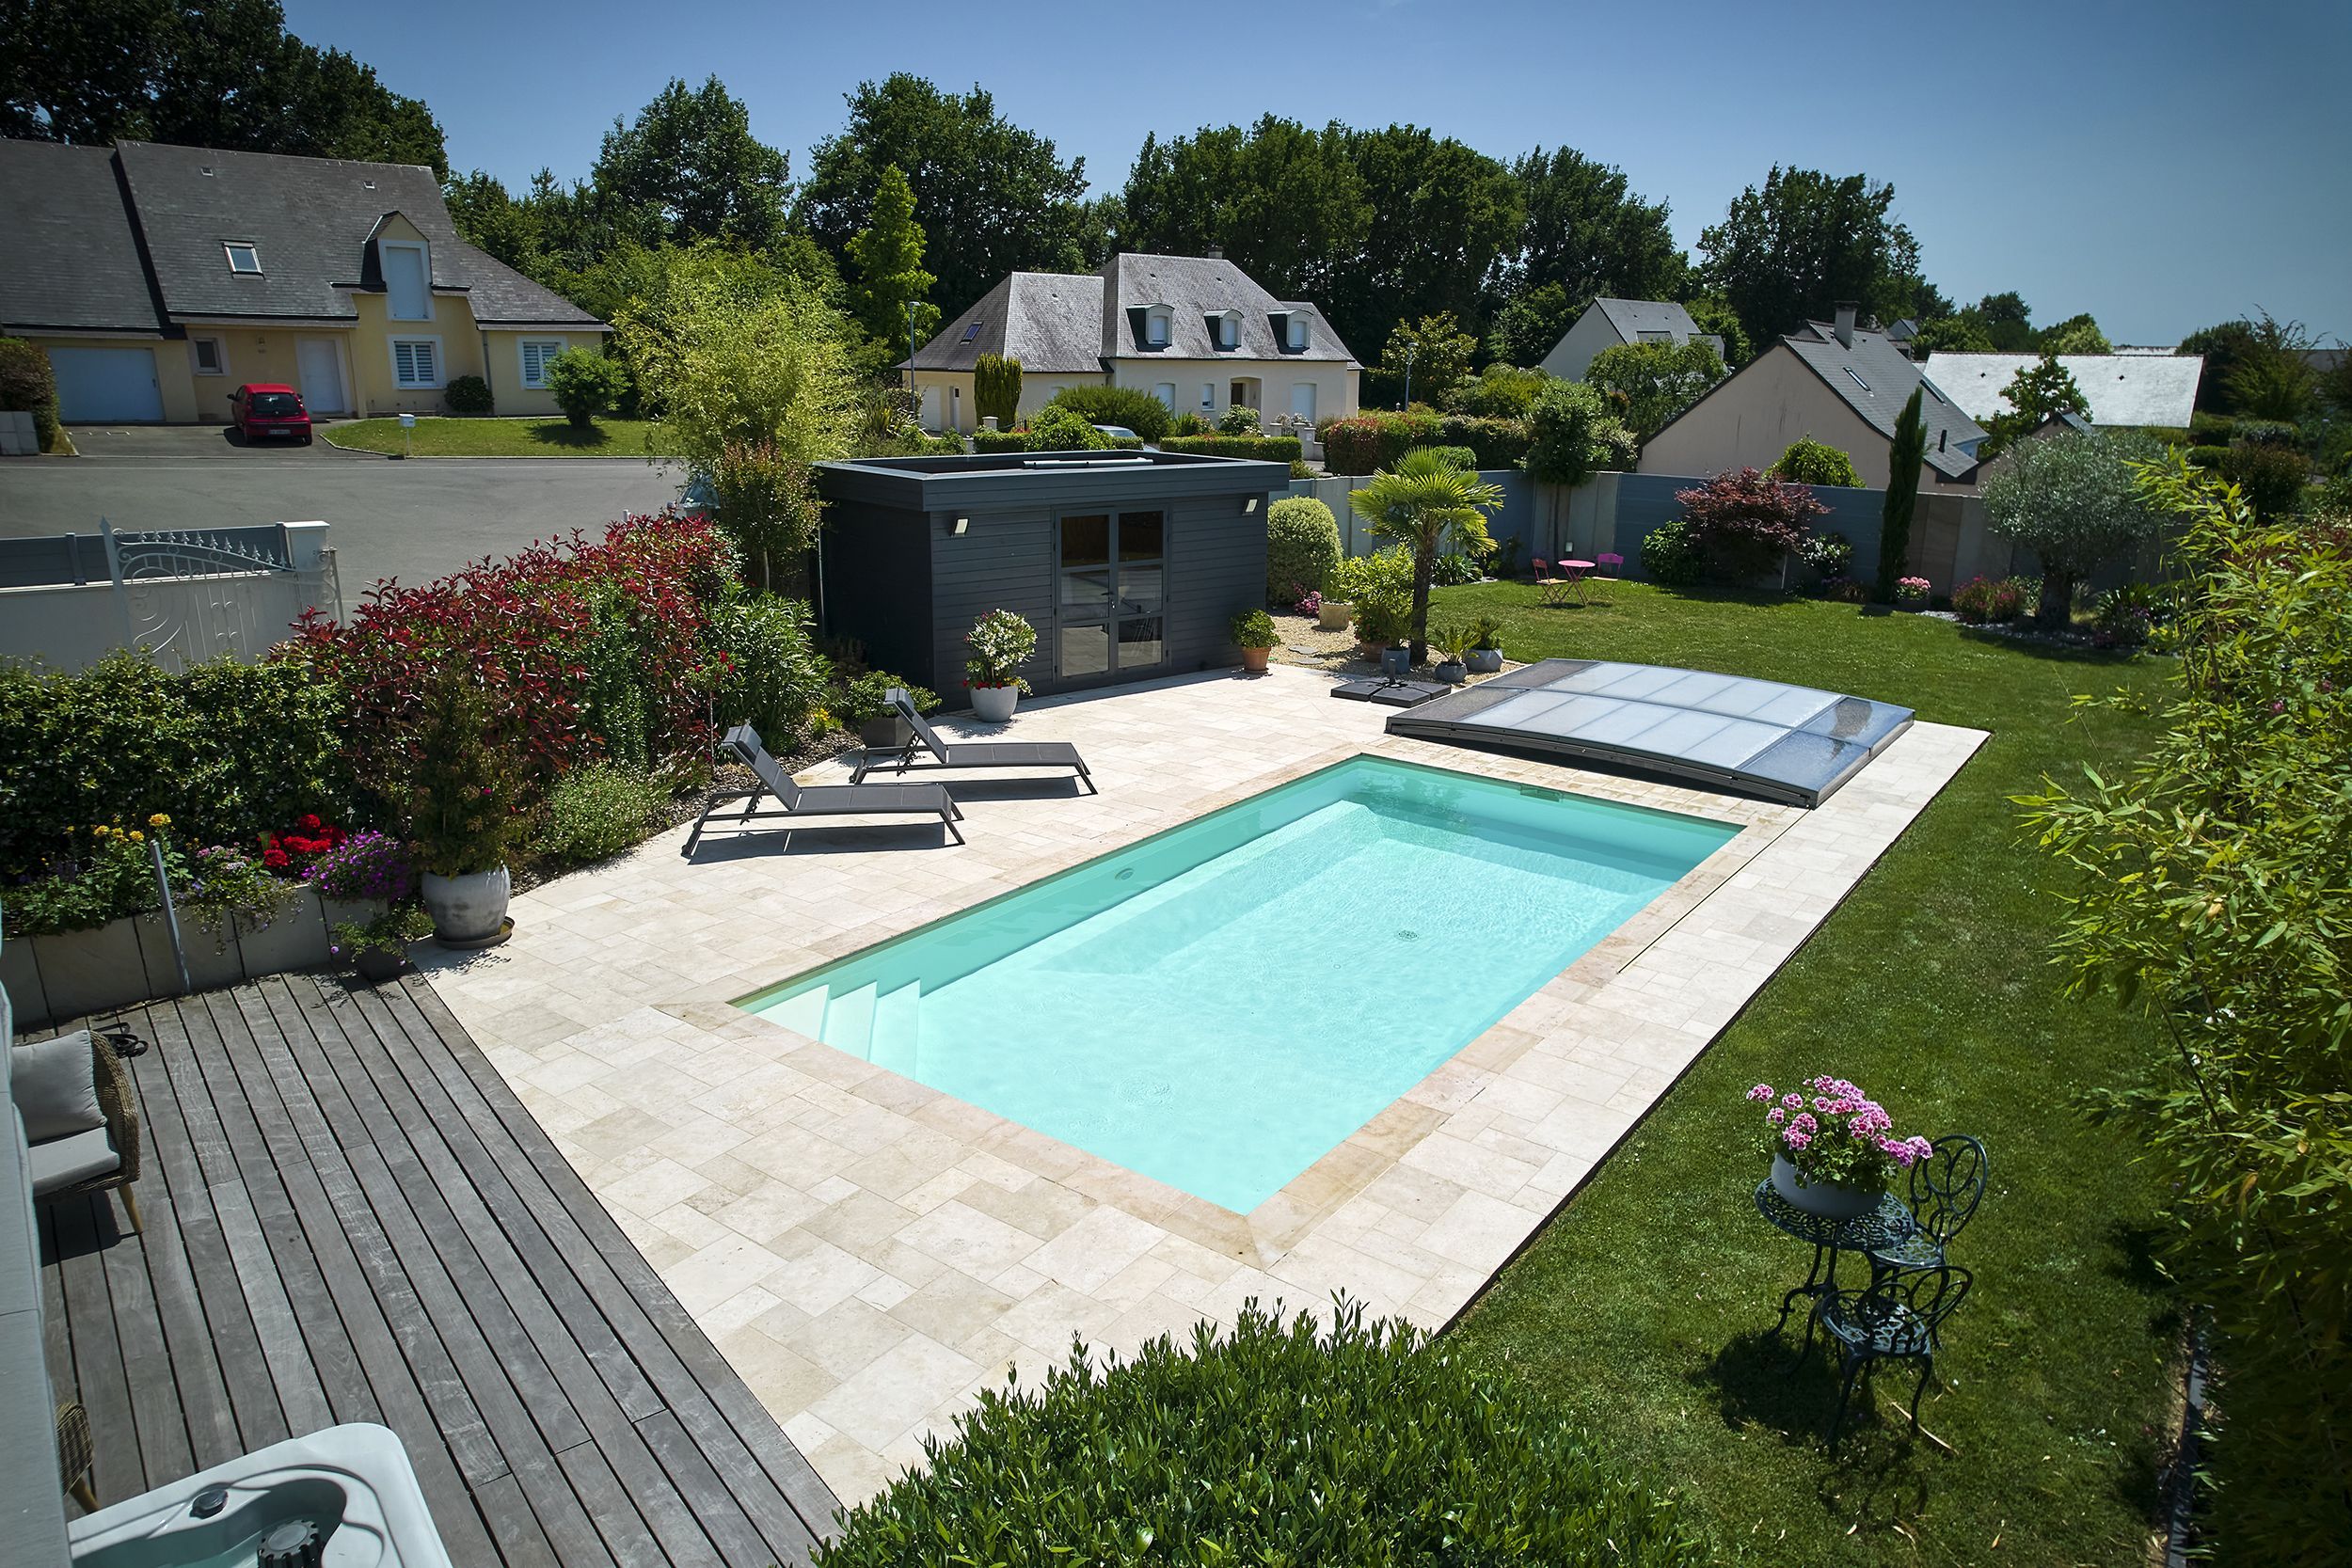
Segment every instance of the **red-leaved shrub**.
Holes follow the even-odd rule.
[[[634,515],[611,526],[599,545],[576,532],[569,541],[537,544],[502,562],[485,561],[421,588],[380,582],[348,623],[338,625],[311,612],[276,657],[305,661],[339,685],[345,696],[344,749],[360,787],[383,798],[414,768],[413,743],[437,679],[453,669],[469,670],[487,698],[489,727],[484,743],[509,752],[533,795],[563,771],[608,756],[657,763],[702,745],[707,693],[727,668],[710,635],[709,610],[735,578],[735,553],[709,522]]]
[[[1711,576],[1736,580],[1750,578],[1776,569],[1785,556],[1799,549],[1814,518],[1827,515],[1830,510],[1804,484],[1783,481],[1752,467],[1718,475],[1700,485],[1675,493]]]

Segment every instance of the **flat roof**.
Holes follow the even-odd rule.
[[[1914,710],[1867,699],[1753,678],[1674,668],[1591,660],[1548,658],[1389,718],[1388,732],[1419,738],[1594,760],[1811,807],[1828,798],[1911,722]]]
[[[1145,449],[873,457],[817,464],[819,489],[828,499],[860,500],[929,511],[1026,502],[1043,498],[1124,500],[1148,497],[1265,494],[1288,489],[1291,469],[1283,463]]]

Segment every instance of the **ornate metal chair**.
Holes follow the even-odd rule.
[[[1909,1205],[1919,1228],[1899,1243],[1868,1250],[1875,1270],[1933,1268],[1945,1263],[1947,1245],[1968,1223],[1984,1196],[1989,1175],[1989,1158],[1980,1141],[1967,1134],[1951,1134],[1933,1140],[1931,1156],[1915,1164],[1910,1172]]]
[[[1917,1431],[1919,1402],[1931,1376],[1943,1325],[1969,1292],[1973,1277],[1967,1270],[1948,1265],[1918,1269],[1891,1269],[1879,1274],[1865,1291],[1836,1292],[1822,1300],[1819,1320],[1828,1340],[1840,1354],[1840,1384],[1837,1405],[1828,1441],[1835,1451],[1855,1380],[1871,1363],[1883,1360],[1918,1361],[1921,1370],[1910,1407],[1911,1429]]]

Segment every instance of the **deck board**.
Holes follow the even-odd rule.
[[[804,1562],[833,1519],[835,1500],[421,979],[370,992],[324,977],[295,975],[130,1010],[122,1021],[151,1046],[129,1063],[146,1140],[138,1195],[148,1232],[135,1235],[112,1194],[68,1200],[42,1211],[46,1353],[56,1391],[88,1408],[98,1449],[97,1490],[105,1504],[284,1437],[348,1419],[382,1420],[401,1435],[453,1561],[527,1568],[747,1568]]]

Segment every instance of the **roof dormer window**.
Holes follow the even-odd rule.
[[[1172,311],[1168,306],[1151,306],[1145,311],[1144,340],[1146,346],[1163,349],[1170,344],[1172,333]]]
[[[1215,346],[1221,351],[1231,351],[1239,348],[1240,316],[1239,311],[1228,310],[1219,314],[1206,318]]]
[[[1311,323],[1305,311],[1291,311],[1285,315],[1283,325],[1283,339],[1286,348],[1293,352],[1304,352],[1311,344]]]
[[[233,276],[260,276],[262,271],[257,245],[249,242],[224,242],[224,248],[229,267]]]

